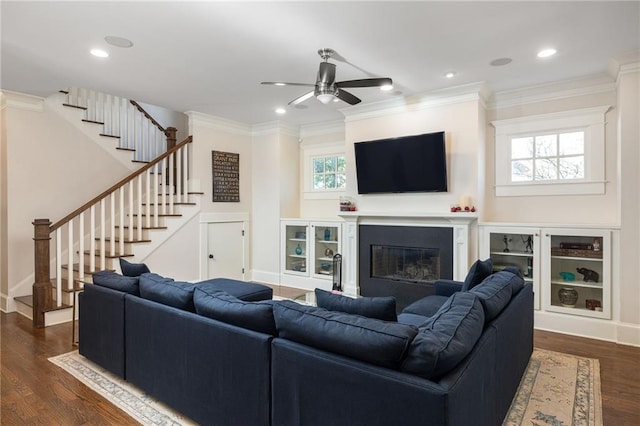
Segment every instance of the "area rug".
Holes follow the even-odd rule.
[[[595,359],[585,358],[539,349],[535,349],[510,410],[503,424],[508,426],[525,425],[539,426],[548,425],[561,426],[570,425],[598,426],[602,425],[602,414],[600,390],[599,361]],[[192,421],[100,367],[73,351],[49,359],[128,414],[143,425],[194,425]]]
[[[529,362],[527,370],[521,381],[517,394],[502,425],[529,425],[538,426],[547,425],[562,426],[566,425],[585,426],[602,426],[602,411],[599,360],[539,349],[535,349]]]

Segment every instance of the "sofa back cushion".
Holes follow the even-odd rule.
[[[333,293],[320,289],[316,288],[315,293],[317,306],[331,311],[336,311],[364,316],[365,317],[379,319],[385,321],[397,321],[396,306],[396,301],[395,297],[366,297],[354,298]]]
[[[468,292],[458,292],[451,296],[436,313],[418,328],[419,332],[413,340],[409,348],[406,358],[402,364],[401,369],[406,372],[432,380],[437,380],[457,365],[470,353],[483,331],[484,325],[484,313],[481,303],[475,295]]]
[[[282,301],[273,305],[274,316],[279,337],[294,341],[326,351],[339,354],[389,368],[398,369],[411,342],[417,333],[417,329],[413,326],[385,321],[339,312],[330,311],[320,308],[303,305],[290,301]]]
[[[472,265],[463,283],[461,291],[467,291],[471,289],[480,283],[486,278],[493,273],[493,267],[491,257],[483,261],[479,259]]]
[[[485,322],[487,323],[491,321],[500,314],[500,312],[504,309],[511,299],[514,287],[519,290],[523,282],[522,278],[508,271],[501,271],[491,275],[481,283],[470,290],[469,293],[475,294],[479,299],[483,307],[485,316]]]
[[[130,277],[121,275],[111,271],[100,271],[93,274],[93,284],[138,296],[140,295],[139,286],[139,277]]]
[[[273,315],[273,305],[274,301],[270,300],[251,302],[243,301],[221,290],[213,290],[209,291],[196,286],[194,292],[193,299],[196,312],[201,315],[244,328],[271,335],[276,335],[275,321]]]
[[[147,299],[170,306],[192,312],[196,312],[193,301],[194,284],[185,282],[178,282],[170,278],[166,278],[154,273],[146,273],[141,275],[139,279],[140,293],[141,297]]]
[[[150,271],[147,265],[143,263],[133,263],[129,262],[123,258],[119,258],[119,262],[122,273],[123,276],[138,277],[144,273],[149,273]]]

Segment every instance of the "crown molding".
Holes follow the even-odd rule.
[[[487,109],[496,109],[527,105],[542,102],[559,100],[573,97],[611,92],[615,92],[615,82],[609,75],[603,74],[568,80],[504,91],[494,93],[492,97],[487,104]]]
[[[44,98],[40,97],[17,92],[7,91],[2,91],[0,94],[0,108],[3,109],[9,107],[38,112],[44,112]]]
[[[271,122],[263,123],[251,126],[251,135],[255,136],[273,134],[280,134],[297,138],[299,138],[299,134],[300,132],[299,127],[290,125],[280,121],[273,121]]]
[[[634,50],[612,57],[609,61],[609,74],[615,79],[617,84],[619,81],[620,75],[636,72],[640,69],[640,50]]]
[[[201,125],[210,128],[234,134],[245,136],[251,136],[251,126],[243,123],[198,112],[192,111],[188,111],[184,113],[189,117],[189,127],[191,128],[193,124]]]
[[[345,122],[348,122],[402,113],[418,111],[431,108],[473,101],[479,101],[481,105],[485,104],[488,93],[485,82],[478,82],[441,89],[409,97],[402,98],[369,103],[368,104],[348,107],[340,110],[345,116]]]
[[[344,134],[345,130],[345,121],[341,119],[339,120],[335,120],[318,123],[307,124],[300,127],[300,138],[304,140],[306,138],[316,136],[320,136],[330,134],[335,134],[337,133]]]

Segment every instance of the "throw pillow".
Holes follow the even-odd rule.
[[[472,265],[463,283],[461,291],[467,291],[483,281],[487,277],[493,273],[493,267],[491,257],[483,261],[478,260]]]
[[[359,315],[370,318],[379,319],[385,321],[397,321],[396,306],[396,301],[395,297],[368,297],[354,298],[333,293],[317,288],[316,287],[315,292],[317,306],[331,311],[336,311]]]
[[[522,278],[507,271],[500,271],[488,277],[481,283],[469,291],[477,296],[482,304],[485,315],[485,321],[487,323],[497,317],[510,301],[512,296],[513,289],[517,284],[511,283],[514,281],[524,283]]]
[[[409,345],[417,333],[416,327],[408,325],[390,322],[339,312],[328,311],[320,308],[298,304],[292,301],[282,301],[275,304],[273,308],[274,316],[279,337],[298,342],[315,348],[360,360],[376,365],[397,369],[400,365]]]
[[[133,263],[129,262],[123,258],[119,258],[120,267],[122,272],[122,275],[132,277],[137,277],[144,273],[149,273],[150,271],[146,264],[142,263]]]
[[[163,304],[192,312],[196,312],[193,301],[194,283],[180,282],[152,273],[146,273],[141,275],[139,279],[140,293],[141,297]]]
[[[275,321],[273,315],[273,301],[271,300],[252,302],[243,301],[221,290],[205,291],[196,285],[193,297],[196,312],[201,315],[227,323],[262,333],[276,335]]]
[[[134,295],[139,296],[139,277],[129,277],[118,274],[112,271],[104,271],[100,271],[93,274],[93,284],[109,288]]]
[[[419,327],[419,331],[409,347],[407,355],[400,370],[431,380],[437,380],[458,365],[471,351],[480,337],[484,327],[484,314],[482,304],[474,294],[466,292],[458,292],[451,296],[436,314]]]

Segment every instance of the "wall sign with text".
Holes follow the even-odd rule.
[[[239,154],[217,151],[212,151],[213,192],[213,202],[240,202],[239,191]]]

